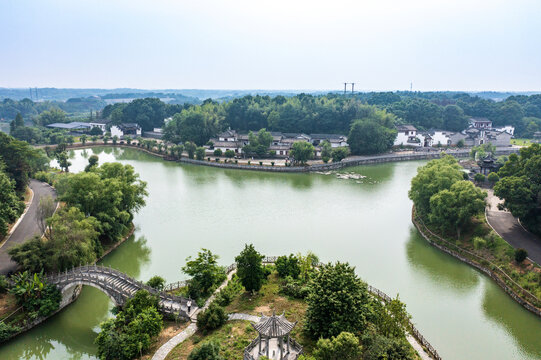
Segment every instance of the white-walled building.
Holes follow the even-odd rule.
[[[138,124],[134,123],[125,123],[117,125],[112,125],[110,129],[111,135],[112,137],[116,136],[121,139],[125,136],[130,136],[134,137],[141,136],[142,132],[141,128]]]
[[[510,134],[510,135],[514,135],[515,127],[514,127],[510,125],[506,125],[506,126],[494,128],[493,130],[496,130],[502,132],[506,132]]]
[[[97,120],[89,122],[89,124],[91,127],[92,128],[96,127],[100,129],[103,132],[101,133],[105,133],[107,129],[106,128],[108,123],[110,123],[110,120]]]
[[[417,129],[412,125],[399,125],[395,128],[397,128],[397,136],[394,142],[394,146],[412,146],[417,147],[424,146],[424,142],[417,136]]]

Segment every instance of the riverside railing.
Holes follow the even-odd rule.
[[[514,293],[514,292],[509,286],[515,287],[525,299],[522,300],[532,302],[533,309],[523,304],[528,309],[541,316],[541,310],[537,307],[541,304],[541,300],[527,290],[522,287],[503,270],[498,265],[493,263],[489,260],[460,247],[444,239],[430,230],[424,223],[414,210],[413,221],[423,236],[434,245],[439,245],[436,241],[432,240],[425,234],[421,231],[421,227],[431,236],[447,246],[447,250],[452,255],[474,266],[488,275],[497,282],[511,295],[510,291]],[[500,275],[503,279],[497,276]]]

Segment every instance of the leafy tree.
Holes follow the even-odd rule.
[[[380,335],[376,335],[375,338],[367,348],[365,353],[362,359],[369,360],[393,359],[408,360],[412,360],[417,358],[412,349],[410,344],[403,338],[390,338]]]
[[[208,296],[216,286],[225,280],[226,276],[223,267],[219,266],[217,261],[219,257],[207,249],[202,249],[198,254],[197,258],[193,259],[189,256],[186,260],[186,265],[181,269],[184,273],[191,276],[191,278],[188,284],[188,291],[190,296],[195,299]]]
[[[57,151],[55,156],[61,169],[65,172],[69,172],[69,167],[72,165],[70,161],[69,162],[69,157],[66,151],[57,152],[59,151]]]
[[[134,358],[139,357],[150,348],[152,342],[160,333],[163,327],[163,320],[157,309],[158,305],[158,299],[150,294],[145,290],[139,290],[132,299],[128,300],[122,310],[118,313],[114,319],[110,319],[100,324],[101,330],[95,340],[98,350],[98,355],[101,359],[110,360],[130,360]]]
[[[234,157],[235,156],[235,152],[232,150],[229,149],[225,151],[225,156],[230,159]]]
[[[183,110],[179,113],[174,115],[172,120],[166,126],[164,132],[164,139],[174,143],[191,141],[199,146],[203,145],[220,130],[220,124],[223,120],[223,109],[218,103],[210,102],[206,102],[199,107],[191,107]]]
[[[213,153],[215,157],[216,156],[222,156],[222,150],[220,149],[215,149]]]
[[[373,110],[368,116],[354,121],[351,127],[348,138],[348,143],[352,154],[357,155],[381,153],[389,150],[392,146],[396,137],[397,132],[394,128],[395,116],[382,110]]]
[[[284,278],[288,276],[294,279],[299,277],[301,271],[298,258],[295,255],[291,254],[288,256],[282,256],[278,257],[275,263],[276,269],[280,277]]]
[[[526,250],[522,248],[519,248],[515,250],[514,255],[515,261],[520,264],[521,263],[528,257],[528,254]]]
[[[448,155],[440,159],[432,160],[424,166],[419,168],[416,175],[411,182],[411,188],[409,192],[409,197],[414,203],[417,212],[422,215],[426,215],[430,213],[430,198],[441,190],[450,189],[454,183],[463,179],[462,171],[455,158]]]
[[[265,277],[265,272],[262,263],[263,255],[256,251],[252,244],[246,245],[244,249],[235,259],[237,266],[237,275],[245,289],[250,292],[255,292],[259,291],[262,285]]]
[[[524,225],[531,231],[537,234],[541,234],[541,154],[541,144],[533,144],[528,147],[520,149],[520,157],[515,154],[510,155],[508,160],[498,173],[500,179],[494,187],[494,191],[495,195],[503,199],[505,208],[509,210],[515,217],[519,217]]]
[[[334,148],[332,151],[332,158],[333,162],[339,162],[349,156],[349,149],[346,147],[337,147],[339,148]]]
[[[94,154],[90,156],[88,160],[88,165],[86,166],[84,171],[87,172],[91,171],[91,170],[96,168],[98,166],[99,158],[97,155]]]
[[[225,312],[224,308],[219,306],[213,302],[212,302],[208,308],[202,312],[198,314],[197,319],[197,325],[199,330],[200,328],[203,332],[207,332],[218,328],[225,324],[228,318],[227,314]]]
[[[300,141],[293,143],[290,153],[295,160],[297,162],[301,164],[306,164],[307,161],[313,159],[315,150],[313,145],[310,142]]]
[[[95,143],[97,142],[98,138],[98,136],[96,135],[92,135],[91,138],[92,142]]]
[[[454,131],[461,131],[468,127],[468,120],[463,111],[459,106],[455,105],[447,105],[443,110],[443,125],[444,129]]]
[[[409,329],[409,324],[411,317],[406,310],[406,305],[400,301],[397,294],[397,297],[386,303],[374,302],[372,308],[374,312],[374,317],[373,315],[374,322],[377,327],[379,333],[387,337],[393,337],[402,338],[405,334],[405,330]]]
[[[265,157],[268,153],[269,147],[273,140],[272,134],[262,127],[256,134],[250,131],[249,134],[249,144],[243,147],[243,152],[250,156],[254,155],[258,157]]]
[[[200,345],[192,350],[188,357],[188,360],[225,360],[220,354],[220,347],[219,343],[208,341],[210,342],[205,342]]]
[[[189,158],[192,159],[194,158],[194,154],[196,150],[196,145],[192,142],[189,141],[184,144],[184,147],[187,153]]]
[[[38,119],[38,124],[42,126],[45,126],[54,123],[62,123],[67,122],[66,112],[56,108],[50,109],[52,110],[42,112],[39,116]]]
[[[15,222],[18,217],[22,212],[24,208],[24,203],[20,201],[16,193],[15,186],[15,181],[10,180],[8,176],[3,171],[4,165],[0,160],[0,237],[6,236],[9,223]]]
[[[444,189],[433,195],[430,199],[430,210],[429,219],[431,223],[439,225],[442,230],[448,230],[455,229],[456,233],[459,238],[462,230],[471,223],[471,218],[484,210],[486,193],[476,187],[469,181],[462,180],[454,183],[449,190]]]
[[[464,148],[465,144],[465,143],[464,139],[460,139],[457,143],[457,147],[460,148]]]
[[[488,181],[493,184],[494,184],[499,181],[499,176],[494,172],[490,172],[488,176]]]
[[[12,133],[17,129],[23,127],[24,127],[24,121],[22,116],[20,112],[18,112],[15,118],[10,124],[10,133]]]
[[[330,160],[332,156],[331,151],[332,153],[332,148],[330,143],[328,142],[330,141],[324,141],[321,145],[321,157],[324,163],[326,163]]]
[[[94,138],[94,136],[99,136],[103,134],[103,131],[98,127],[92,127],[89,132],[89,135],[93,137],[91,138]],[[94,139],[93,141],[95,142]]]
[[[354,268],[348,264],[339,262],[335,264],[329,264],[322,266],[309,283],[310,291],[306,300],[307,305],[305,329],[310,336],[315,339],[322,337],[326,338],[339,335],[342,331],[355,332],[362,329],[370,313],[370,301],[366,284],[361,281],[354,272]]]
[[[203,147],[197,147],[196,150],[195,155],[197,160],[203,160],[205,156],[205,148]]]
[[[118,136],[116,135],[112,137],[112,141],[114,145],[116,145],[118,141]]]
[[[164,289],[165,283],[165,279],[157,275],[152,277],[145,283],[149,286],[157,290],[161,291]]]
[[[86,134],[84,134],[80,136],[81,143],[84,145],[86,144],[87,138],[88,138]]]
[[[475,182],[479,183],[483,183],[484,182],[486,178],[484,174],[478,173],[477,172],[474,176],[474,178]]]
[[[330,339],[319,339],[317,343],[316,348],[314,351],[314,356],[316,360],[361,360],[362,348],[357,337],[353,334],[349,332],[341,332],[339,335]]]

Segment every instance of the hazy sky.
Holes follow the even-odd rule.
[[[105,88],[128,87],[154,89],[172,88],[225,89],[342,89],[344,81],[355,82],[358,90],[389,90],[408,89],[411,81],[415,90],[541,90],[541,0],[327,0],[175,0],[0,0],[0,87],[98,87]]]

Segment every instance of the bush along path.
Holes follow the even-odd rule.
[[[226,269],[227,278],[214,292],[209,299],[205,302],[205,306],[192,315],[191,319],[192,323],[188,327],[161,346],[152,357],[152,360],[165,360],[168,354],[178,345],[189,338],[197,332],[197,315],[207,309],[214,300],[220,291],[225,288],[236,272],[236,262]],[[422,360],[431,360],[429,359],[441,360],[441,358],[436,350],[423,336],[415,327],[409,319],[406,335],[407,340],[418,354]],[[258,322],[261,317],[243,313],[232,313],[228,315],[228,321],[243,320],[245,321]],[[385,303],[392,301],[391,297],[374,287],[368,285],[368,290],[371,294]],[[266,265],[273,265],[279,257],[265,257],[261,262]],[[174,290],[174,285],[185,286],[185,282],[180,282],[165,287],[169,290]]]

